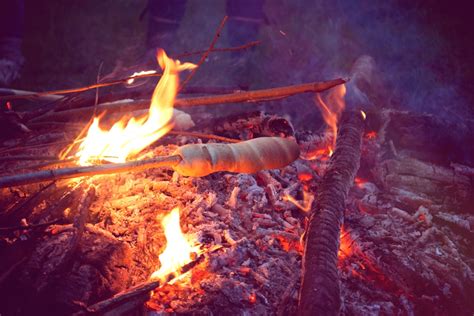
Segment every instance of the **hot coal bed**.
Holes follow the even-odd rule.
[[[1,96],[5,103],[0,116],[5,131],[0,150],[0,254],[0,313],[7,315],[137,315],[180,314],[217,315],[471,315],[474,309],[472,298],[474,291],[473,254],[474,150],[466,145],[474,141],[474,121],[467,119],[455,122],[441,116],[389,108],[374,90],[370,72],[375,68],[372,57],[363,56],[354,63],[349,77],[251,90],[186,86],[211,53],[227,18],[223,19],[209,48],[199,53],[197,64],[181,63],[159,51],[157,55],[161,70],[149,72],[130,71],[127,77],[110,79],[82,89],[30,95],[41,106],[29,111],[16,110],[26,96]],[[287,97],[310,94],[315,113],[288,115],[255,104],[285,100],[285,107],[297,108],[300,100]],[[160,77],[159,81],[127,90],[119,88],[98,98],[94,89],[119,84],[129,85],[149,77]],[[260,44],[253,42],[221,51],[233,52]],[[209,113],[213,111],[221,112],[219,119]],[[178,72],[184,80],[178,85]]]

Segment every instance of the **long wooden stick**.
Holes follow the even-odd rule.
[[[306,240],[303,261],[303,273],[298,310],[298,315],[338,315],[341,303],[338,271],[337,266],[340,232],[343,221],[347,195],[359,168],[360,161],[362,136],[364,128],[363,119],[360,113],[344,113],[340,126],[335,151],[331,158],[330,164],[322,180],[322,185],[318,190],[316,202],[309,220],[309,224],[306,233]]]
[[[92,166],[83,166],[59,169],[45,170],[19,175],[8,176],[0,178],[0,188],[5,187],[9,187],[47,181],[97,175],[136,171],[167,166],[172,167],[176,165],[181,161],[181,157],[176,155],[169,156],[157,157],[152,159],[122,163],[118,163]]]
[[[347,79],[338,78],[334,80],[320,82],[316,82],[268,89],[240,92],[221,95],[179,99],[175,100],[175,107],[188,107],[210,105],[233,103],[252,102],[257,102],[287,97],[302,93],[315,92],[322,92],[339,85],[346,83]],[[128,112],[140,109],[144,109],[148,108],[150,104],[150,100],[139,100],[126,103],[116,104],[103,104],[96,107],[98,113],[105,111],[110,112]],[[73,118],[94,112],[94,106],[86,107],[57,112],[49,112],[41,116],[32,119],[31,122],[54,120],[60,120],[68,117]]]

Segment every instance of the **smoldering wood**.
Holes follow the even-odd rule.
[[[360,113],[345,112],[343,116],[340,125],[335,149],[321,183],[305,235],[305,249],[302,264],[303,268],[298,310],[298,315],[338,315],[341,304],[340,289],[337,263],[340,233],[343,222],[347,196],[359,167],[360,161],[362,137],[364,128],[363,119]]]
[[[116,294],[110,298],[97,303],[76,314],[77,315],[97,314],[110,313],[116,309],[122,309],[124,304],[129,304],[126,308],[127,310],[136,308],[146,302],[150,297],[150,292],[167,283],[176,278],[176,277],[189,271],[206,257],[202,254],[189,263],[178,269],[178,271],[169,274],[164,281],[152,280],[142,283]]]
[[[128,278],[128,269],[131,265],[130,250],[128,244],[118,240],[110,233],[86,223],[83,235],[80,241],[80,247],[76,246],[76,255],[71,255],[70,247],[77,231],[73,225],[59,225],[50,229],[50,235],[45,235],[31,254],[20,275],[19,282],[22,288],[31,289],[29,295],[38,300],[34,306],[24,306],[23,310],[27,313],[31,313],[35,309],[47,309],[49,313],[70,314],[78,310],[78,305],[84,304],[89,305],[124,289]]]
[[[71,237],[68,242],[68,243],[58,260],[53,264],[48,265],[42,272],[36,281],[38,284],[36,291],[39,293],[43,292],[45,288],[57,283],[58,279],[59,278],[70,269],[75,256],[82,239],[84,231],[89,208],[95,195],[95,190],[93,186],[89,186],[88,188],[84,189],[81,195],[78,206],[77,213],[74,220],[73,226],[74,230]]]
[[[23,226],[19,225],[20,226],[4,227],[0,227],[0,235],[8,234],[17,231],[22,231],[39,229],[43,229],[55,224],[57,224],[61,221],[58,219],[52,221],[38,224],[31,224]]]
[[[368,124],[376,130],[380,129],[379,134],[388,141],[392,140],[395,147],[413,158],[437,164],[448,164],[452,162],[471,165],[474,164],[474,151],[473,146],[465,146],[474,142],[474,121],[469,119],[461,120],[454,120],[451,118],[425,113],[418,113],[410,111],[399,111],[391,109],[383,109],[385,110],[374,112],[368,112]]]

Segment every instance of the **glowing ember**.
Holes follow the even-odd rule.
[[[332,149],[330,147],[322,148],[317,148],[313,150],[309,150],[308,152],[304,154],[304,159],[308,160],[312,160],[319,159],[323,161],[327,160],[333,153]]]
[[[166,247],[162,254],[159,257],[161,265],[160,269],[156,271],[151,275],[151,279],[165,281],[168,275],[177,271],[183,266],[191,262],[192,260],[192,254],[198,252],[198,247],[192,245],[183,234],[180,227],[179,208],[175,208],[168,215],[163,218],[162,223],[167,243]]]
[[[345,85],[340,85],[331,90],[325,97],[324,100],[318,93],[316,96],[316,102],[319,106],[324,120],[328,126],[333,135],[333,140],[332,147],[329,148],[330,154],[331,155],[336,142],[338,128],[337,125],[340,118],[341,114],[345,108],[345,102],[344,98],[346,93],[346,89]]]
[[[140,118],[133,118],[128,121],[124,118],[114,124],[110,130],[103,130],[99,125],[99,117],[94,118],[93,122],[89,128],[86,138],[82,142],[76,155],[79,159],[79,165],[89,165],[97,160],[105,160],[113,162],[124,162],[131,155],[136,154],[155,141],[167,133],[172,127],[171,119],[172,119],[174,101],[177,94],[179,81],[178,76],[179,71],[195,68],[195,64],[187,63],[181,64],[179,61],[170,59],[163,50],[159,50],[157,54],[158,62],[163,70],[163,74],[153,93],[148,114]]]
[[[375,131],[370,131],[366,133],[365,137],[368,139],[372,140],[376,138],[377,136],[377,132]]]
[[[342,227],[340,235],[340,245],[338,253],[338,257],[340,261],[345,259],[351,256],[353,251],[352,246],[354,242],[351,237],[349,233]]]
[[[312,204],[314,200],[314,195],[309,192],[305,190],[303,190],[303,200],[301,203],[290,195],[289,194],[285,194],[282,198],[283,201],[287,201],[291,203],[297,207],[301,210],[306,213],[310,211],[311,209]]]
[[[354,183],[355,183],[357,187],[362,188],[367,181],[359,177],[357,177],[354,179]]]
[[[255,293],[251,293],[249,296],[249,301],[251,304],[255,304],[257,300],[256,294]]]
[[[136,80],[132,78],[143,75],[154,74],[158,72],[155,70],[145,70],[147,71],[134,72],[134,74],[129,77],[131,78],[127,80],[127,84],[131,84]]]

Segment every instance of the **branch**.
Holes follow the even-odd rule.
[[[33,98],[41,98],[46,97],[46,100],[51,101],[55,101],[63,97],[61,94],[68,94],[87,91],[94,89],[127,83],[131,79],[138,79],[150,77],[160,77],[162,73],[155,73],[153,74],[146,74],[109,81],[76,88],[36,92],[25,91],[6,89],[0,90],[0,92],[11,93],[8,95],[0,96],[0,100],[28,99]],[[224,48],[216,48],[205,50],[180,54],[173,57],[174,58],[180,58],[202,54],[206,52],[229,52],[247,49],[260,44],[260,41],[253,41],[240,46]],[[53,97],[47,97],[53,95],[61,95],[57,98]]]
[[[346,83],[348,79],[339,78],[334,80],[319,82],[315,82],[289,86],[267,89],[232,93],[228,94],[212,96],[206,96],[193,98],[177,99],[175,102],[175,107],[188,107],[232,103],[253,102],[257,102],[269,100],[269,99],[284,98],[298,94],[312,92],[322,92],[339,85]],[[30,121],[33,122],[70,118],[77,119],[78,116],[93,113],[95,107],[86,107],[56,112],[49,112],[41,116],[35,118]],[[140,100],[127,103],[113,104],[104,104],[96,106],[98,114],[103,111],[112,112],[128,112],[140,109],[148,109],[150,104],[150,100]]]
[[[199,138],[210,139],[226,142],[231,143],[237,143],[242,141],[238,139],[229,138],[221,136],[210,134],[206,134],[197,132],[177,131],[169,131],[167,135],[171,135],[186,136]]]
[[[252,41],[240,46],[224,48],[214,48],[210,50],[205,50],[193,52],[185,53],[180,54],[173,57],[174,58],[180,58],[192,56],[196,55],[200,55],[208,51],[211,52],[231,52],[235,51],[244,50],[251,47],[259,45],[262,41]]]
[[[216,43],[220,36],[220,34],[226,23],[228,19],[228,16],[224,16],[208,49],[208,50],[203,53],[197,65],[189,74],[186,79],[182,82],[180,86],[179,91],[183,91],[182,90],[192,78],[200,67],[203,64],[214,47]]]
[[[340,308],[340,296],[339,277],[337,267],[340,231],[344,218],[345,205],[348,192],[354,181],[355,176],[359,168],[360,162],[362,136],[364,128],[363,119],[359,113],[345,113],[341,122],[335,150],[327,170],[322,180],[322,184],[319,190],[315,206],[309,220],[309,224],[305,235],[306,239],[303,261],[303,273],[298,310],[298,315],[338,315]]]

